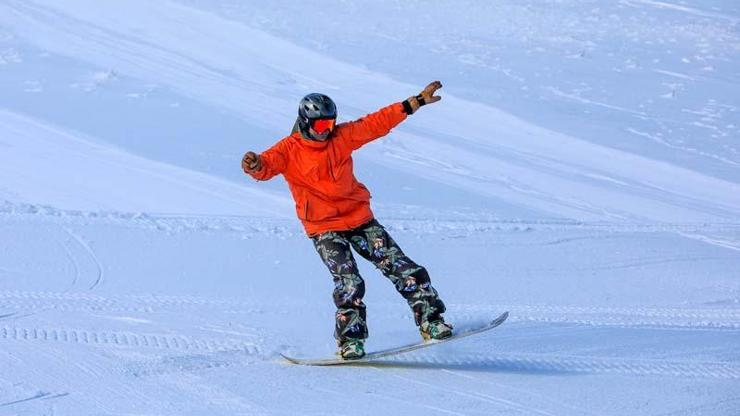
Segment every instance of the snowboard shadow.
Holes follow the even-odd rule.
[[[428,362],[379,359],[377,360],[344,364],[345,366],[362,367],[368,367],[392,369],[425,370],[447,370],[470,371],[494,373],[508,373],[542,375],[564,375],[582,373],[582,371],[570,370],[565,366],[562,365],[555,367],[547,363],[523,361],[514,361],[506,359],[489,359],[479,361],[453,362]]]

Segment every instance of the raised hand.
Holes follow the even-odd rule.
[[[420,107],[424,105],[438,102],[441,98],[440,96],[434,95],[436,91],[442,87],[441,81],[433,81],[424,88],[418,95],[410,97],[402,103],[404,107],[404,111],[408,114],[412,114],[417,111]]]
[[[439,89],[443,87],[440,81],[433,81],[424,88],[419,95],[420,95],[425,102],[420,102],[420,105],[429,104],[434,103],[442,99],[440,97],[433,94]]]

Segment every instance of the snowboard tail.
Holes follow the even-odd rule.
[[[425,341],[394,348],[368,353],[363,357],[359,359],[347,360],[339,358],[319,359],[307,359],[291,357],[281,354],[288,362],[299,365],[318,366],[325,366],[346,365],[356,363],[364,363],[386,357],[404,353],[441,344],[487,331],[497,327],[503,323],[509,317],[509,311],[503,313],[488,324],[478,327],[466,330],[459,333],[455,333],[449,338],[438,340]]]

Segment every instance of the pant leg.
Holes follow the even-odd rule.
[[[420,325],[424,322],[437,320],[446,309],[437,292],[432,285],[427,270],[407,257],[398,245],[391,237],[382,225],[375,220],[349,232],[349,236],[352,246],[360,255],[373,263],[392,282],[399,293],[406,299],[414,314],[416,324]]]
[[[331,273],[334,283],[333,299],[337,310],[336,314],[335,337],[339,343],[349,338],[364,339],[368,336],[366,321],[366,307],[362,300],[365,293],[365,284],[359,273],[357,266],[352,254],[349,241],[342,233],[334,232],[326,232],[312,238],[315,247],[321,258]]]

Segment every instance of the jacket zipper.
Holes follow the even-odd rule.
[[[333,148],[332,147],[332,151],[328,158],[327,163],[328,161],[328,169],[332,180],[336,182],[336,178],[334,174],[333,167],[333,160],[337,160],[335,149]]]

